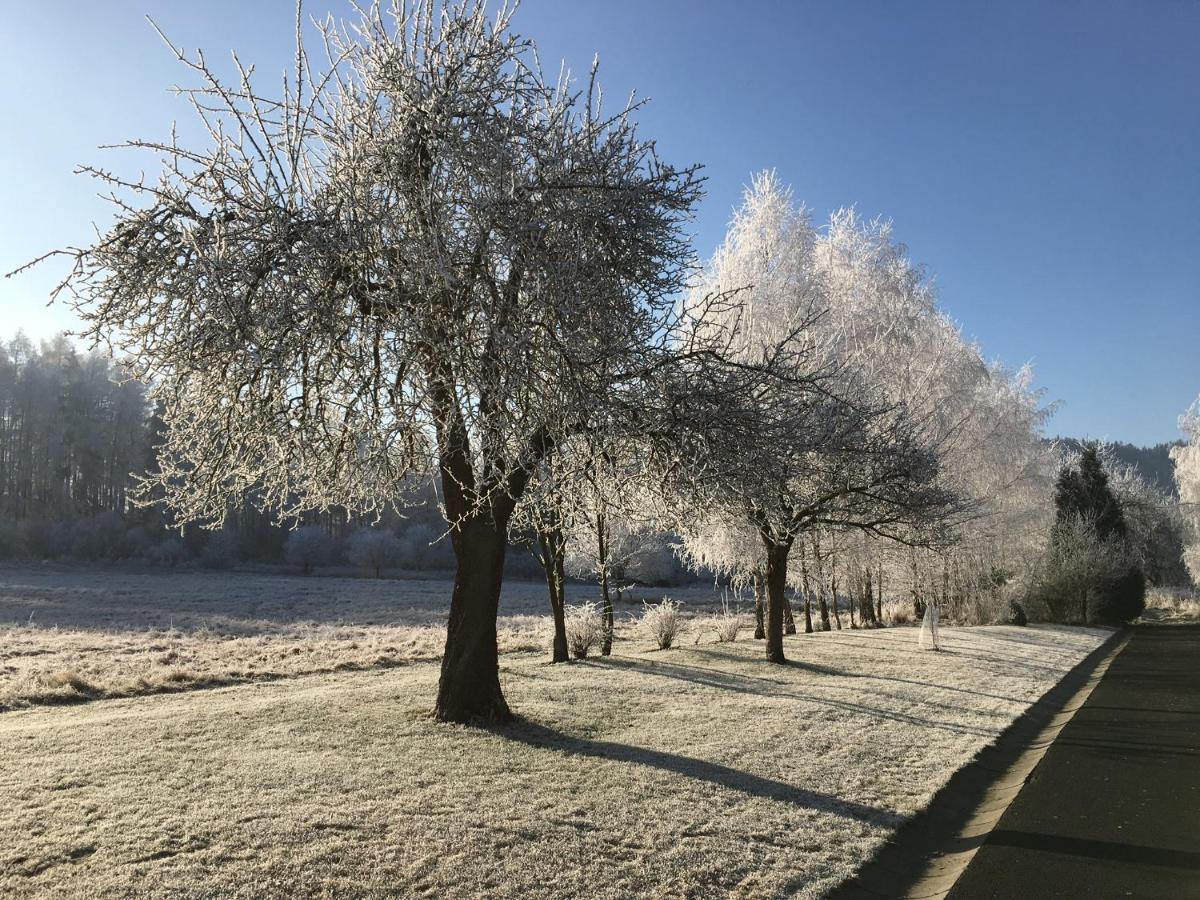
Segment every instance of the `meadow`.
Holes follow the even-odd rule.
[[[620,608],[613,656],[550,666],[543,589],[535,581],[506,584],[501,612],[501,680],[520,721],[492,729],[437,724],[431,715],[448,581],[289,577],[263,574],[12,567],[0,571],[1,646],[0,801],[0,890],[7,895],[316,897],[819,896],[849,877],[904,820],[924,807],[946,780],[1110,634],[1106,629],[1056,626],[945,628],[941,653],[919,652],[913,626],[788,636],[789,666],[767,666],[749,627],[733,643],[718,642],[712,616],[721,598],[709,587],[666,591],[684,602],[684,628],[674,648],[659,652],[633,622],[644,592],[634,591]],[[595,591],[575,584],[574,600]]]

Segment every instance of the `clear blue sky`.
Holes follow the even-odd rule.
[[[1061,404],[1050,432],[1150,443],[1177,437],[1175,420],[1200,388],[1200,2],[1175,2],[779,2],[680,0],[526,0],[517,15],[517,29],[538,41],[548,69],[563,58],[578,72],[600,53],[603,83],[613,102],[633,88],[653,98],[641,121],[670,161],[705,163],[710,188],[694,228],[700,253],[710,255],[751,172],[773,166],[819,216],[842,204],[894,219],[898,235],[937,277],[944,305],[990,356],[1015,366],[1032,360],[1041,386]],[[233,47],[275,83],[292,56],[291,0],[178,2],[147,0],[35,3],[0,0],[0,269],[5,271],[50,247],[88,240],[91,222],[106,223],[109,215],[88,180],[70,173],[76,163],[97,163],[131,174],[155,161],[95,147],[134,136],[165,137],[174,118],[188,123],[190,111],[164,89],[188,77],[141,17],[150,12],[175,40],[224,61]],[[0,283],[0,333],[46,336],[73,323],[68,311],[41,306],[60,266]],[[346,13],[340,0],[306,0],[306,14]]]

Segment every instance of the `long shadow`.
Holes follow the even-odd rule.
[[[798,660],[789,659],[786,665],[824,675],[890,683],[908,684],[916,686],[1017,703],[1028,703],[1029,698],[1004,695],[929,682],[892,676],[874,675],[843,670]],[[688,649],[691,653],[726,660],[735,660],[739,658],[710,648],[696,647]],[[766,681],[770,679],[760,679]]]
[[[601,667],[634,669],[659,677],[676,679],[708,687],[762,697],[790,699],[904,723],[962,734],[992,737],[996,732],[984,728],[934,720],[859,703],[786,691],[782,682],[750,676],[730,676],[700,667],[673,663],[649,662],[609,657],[590,663]],[[911,704],[913,699],[876,691],[875,695]],[[754,680],[772,687],[753,685]]]
[[[1091,839],[1086,839],[1027,832],[1007,829],[994,829],[988,838],[988,843],[1022,849],[1138,864],[1191,869],[1200,869],[1200,853]]]
[[[519,716],[512,724],[493,727],[494,733],[538,749],[554,750],[591,758],[606,759],[649,767],[734,790],[753,797],[789,803],[798,807],[823,811],[858,821],[889,828],[895,827],[902,818],[892,811],[843,799],[833,795],[810,790],[706,760],[658,750],[614,742],[589,739],[567,734]]]

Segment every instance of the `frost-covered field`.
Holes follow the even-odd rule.
[[[537,583],[507,588],[502,679],[520,725],[494,731],[437,725],[428,716],[437,676],[437,621],[444,613],[446,583],[247,576],[238,574],[117,574],[66,569],[2,571],[5,676],[12,688],[14,668],[90,666],[114,684],[129,677],[132,694],[200,685],[185,678],[157,689],[144,673],[233,670],[238,659],[248,683],[201,691],[34,707],[0,713],[0,895],[119,896],[816,896],[848,877],[901,820],[926,804],[954,772],[1108,634],[1099,629],[989,627],[944,630],[944,653],[918,653],[912,627],[787,637],[788,667],[768,667],[748,630],[734,644],[719,644],[702,617],[692,618],[678,648],[660,653],[627,624],[611,659],[552,666],[545,663],[542,601]],[[714,600],[710,591],[676,592],[698,610]]]
[[[171,691],[320,672],[392,666],[440,657],[451,584],[447,578],[400,580],[289,576],[231,572],[99,569],[75,567],[28,566],[0,568],[0,711],[27,705]],[[500,634],[502,652],[536,651],[548,645],[546,589],[540,582],[506,583],[502,599]],[[646,599],[657,600],[665,593],[686,603],[686,609],[703,613],[719,601],[712,588],[702,586],[665,590],[633,589],[617,611],[626,620]],[[594,598],[598,589],[587,585],[569,585],[571,602]]]

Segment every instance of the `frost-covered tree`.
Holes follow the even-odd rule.
[[[1187,441],[1183,446],[1172,448],[1171,457],[1175,467],[1175,481],[1179,498],[1180,510],[1188,529],[1188,541],[1185,553],[1185,559],[1193,581],[1200,582],[1200,398],[1180,417],[1179,426]]]
[[[347,556],[350,563],[369,570],[375,578],[380,578],[384,569],[395,564],[401,556],[403,545],[392,529],[381,527],[360,528],[347,539]]]
[[[698,171],[669,167],[636,129],[636,102],[606,113],[593,78],[583,90],[543,76],[532,44],[511,31],[509,7],[490,14],[482,1],[395,0],[367,7],[353,27],[321,26],[330,65],[318,75],[298,38],[296,74],[272,100],[243,73],[232,83],[223,83],[200,57],[178,57],[202,83],[188,95],[210,137],[208,146],[134,142],[166,161],[157,181],[135,181],[87,168],[116,192],[116,222],[88,248],[70,251],[76,266],[66,282],[89,334],[125,355],[162,404],[166,430],[159,483],[181,518],[218,522],[230,497],[248,493],[287,517],[313,508],[370,512],[398,502],[413,473],[435,473],[457,562],[436,709],[439,720],[506,719],[509,715],[497,674],[496,620],[509,517],[546,452],[570,435],[601,428],[632,405],[674,340],[671,317],[691,259],[682,225],[700,196]]]
[[[859,530],[911,541],[957,506],[957,497],[938,482],[937,450],[924,423],[910,414],[906,404],[889,400],[876,383],[870,332],[833,308],[832,277],[819,261],[818,236],[809,219],[771,172],[755,177],[720,249],[693,292],[693,298],[737,290],[737,305],[703,323],[701,329],[726,328],[742,363],[751,368],[768,364],[788,370],[792,376],[758,390],[740,390],[730,407],[702,409],[709,465],[717,477],[708,480],[701,510],[719,526],[734,522],[753,531],[762,545],[767,604],[766,629],[768,659],[783,662],[784,606],[791,548],[798,537],[821,527]],[[877,281],[886,285],[890,257],[880,262]],[[693,549],[693,555],[719,557],[725,550]],[[722,534],[722,527],[694,533]]]
[[[296,567],[305,575],[311,574],[314,569],[329,563],[334,552],[334,541],[325,529],[318,525],[306,525],[291,531],[286,539],[284,547],[285,558],[288,563]]]

